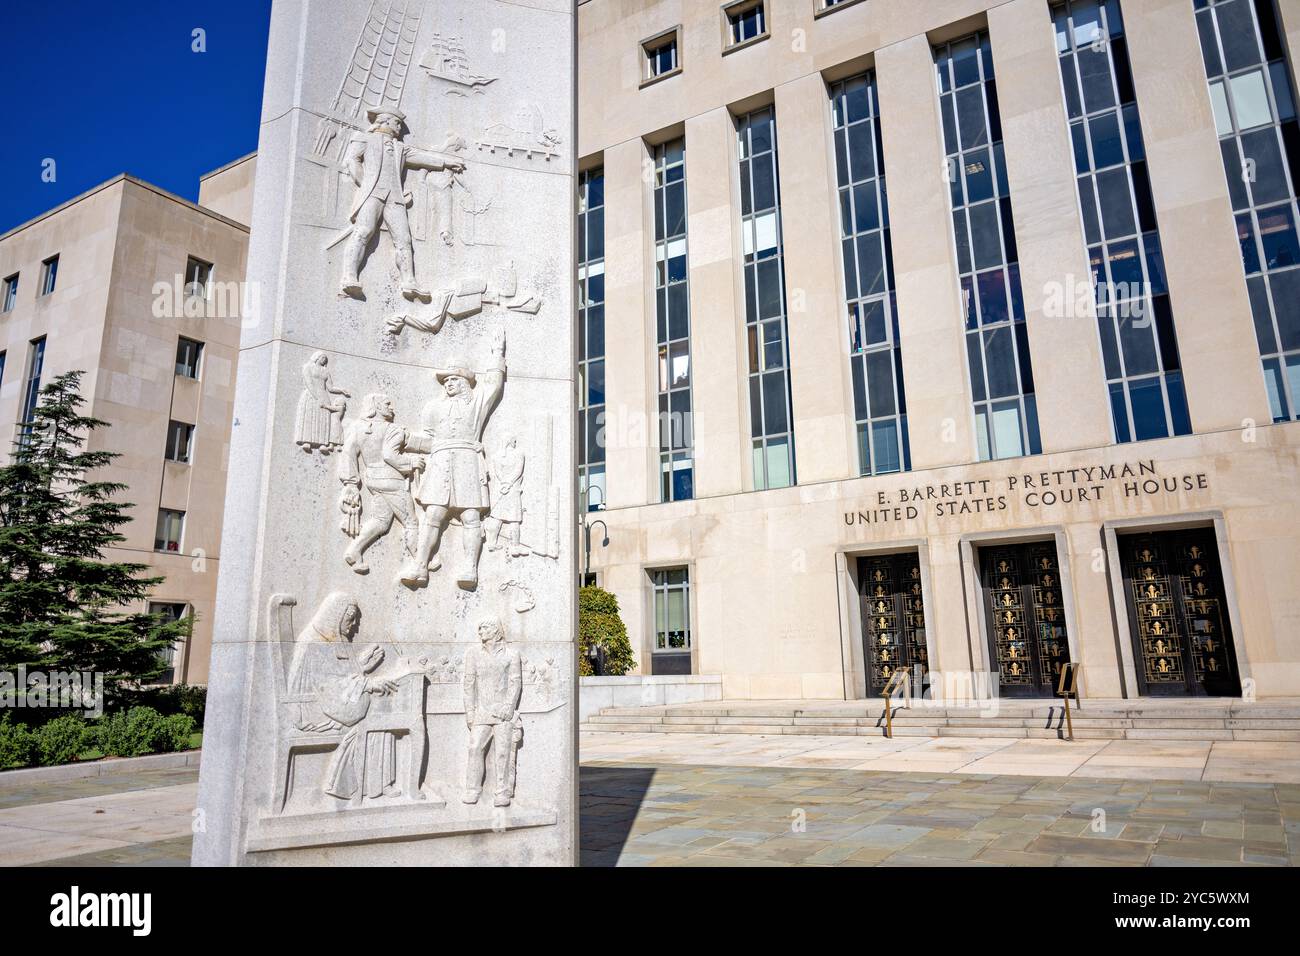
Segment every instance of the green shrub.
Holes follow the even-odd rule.
[[[105,756],[128,757],[140,756],[152,752],[155,744],[163,734],[163,718],[153,707],[138,706],[126,711],[119,711],[101,719],[98,731],[98,743]]]
[[[38,762],[45,767],[73,762],[85,749],[94,736],[80,714],[68,714],[56,718],[44,724],[34,733]]]
[[[190,738],[194,731],[196,726],[194,718],[186,714],[173,714],[162,719],[154,748],[155,752],[174,752],[188,749]]]
[[[13,722],[10,713],[6,712],[0,718],[0,769],[6,769],[13,766],[23,766],[33,764],[36,758],[36,739],[26,724]]]
[[[586,586],[579,590],[579,674],[590,677],[594,672],[590,655],[593,647],[603,648],[605,655],[605,675],[610,676],[623,676],[635,667],[636,663],[625,625],[621,618],[616,597],[611,593],[595,586]]]
[[[192,717],[197,726],[201,727],[204,721],[206,700],[206,687],[202,686],[180,684],[158,689],[154,691],[149,702],[161,715],[168,716],[180,714]]]

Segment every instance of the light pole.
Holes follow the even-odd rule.
[[[583,579],[586,580],[590,573],[591,539],[591,533],[594,526],[599,525],[605,530],[601,542],[601,547],[607,547],[609,543],[607,524],[602,520],[598,519],[593,522],[584,522],[584,572]]]
[[[590,513],[590,495],[593,490],[601,492],[601,499],[599,503],[599,511],[605,508],[603,487],[596,485],[588,485],[583,491],[581,498],[583,508],[580,519],[584,537],[584,557],[583,582],[585,583],[590,574],[591,538],[592,528],[597,524],[601,525],[604,531],[601,543],[601,547],[607,547],[609,542],[607,526],[603,520],[598,519],[591,523],[586,516]]]
[[[605,500],[603,487],[599,485],[588,485],[583,491],[581,497],[583,506],[582,513],[584,516],[591,511],[589,498],[590,494],[593,490],[601,493],[600,499],[597,510],[605,510]],[[585,522],[585,517],[580,520]]]

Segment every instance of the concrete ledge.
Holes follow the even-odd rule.
[[[722,697],[722,679],[720,675],[629,675],[621,677],[581,677],[579,681],[578,706],[580,723],[585,723],[589,717],[607,708],[632,708],[720,701]]]
[[[199,765],[202,751],[200,749],[173,753],[154,754],[133,758],[110,758],[46,767],[26,768],[0,772],[0,790],[10,787],[26,786],[35,783],[49,783],[86,778]]]

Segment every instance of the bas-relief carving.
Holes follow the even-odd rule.
[[[490,279],[480,276],[462,278],[454,287],[439,289],[430,296],[432,307],[422,314],[398,313],[386,319],[386,331],[392,335],[399,335],[405,327],[432,334],[439,333],[448,317],[457,321],[482,313],[485,306],[500,306],[510,311],[531,315],[537,314],[542,304],[541,298],[533,291],[520,289],[516,270],[512,261],[505,266],[494,269]]]
[[[491,481],[492,499],[490,515],[485,523],[485,535],[488,551],[494,551],[505,548],[510,556],[517,557],[527,555],[530,551],[522,545],[520,539],[524,508],[522,496],[525,458],[516,438],[510,438],[495,459],[491,467]],[[503,534],[505,538],[504,546],[501,541]]]
[[[370,393],[363,398],[361,418],[345,425],[339,462],[341,530],[351,541],[342,558],[358,574],[368,573],[367,551],[390,532],[395,523],[401,526],[404,563],[398,580],[415,587],[427,583],[428,573],[442,568],[439,546],[450,521],[458,520],[463,554],[457,570],[459,586],[472,591],[478,586],[478,566],[483,548],[511,560],[535,555],[556,560],[559,554],[559,487],[553,477],[553,416],[546,416],[539,425],[541,473],[547,480],[542,508],[532,509],[525,503],[526,456],[517,437],[509,436],[489,458],[482,437],[505,386],[505,337],[498,331],[490,369],[480,374],[458,362],[434,374],[443,391],[425,405],[420,429],[397,424],[394,401],[385,393]],[[531,590],[513,577],[499,588],[513,587],[517,612],[523,613],[535,606]],[[531,545],[522,539],[525,521],[531,513],[540,517],[531,523],[537,538]]]
[[[398,334],[405,326],[436,333],[448,316],[458,319],[476,313],[489,304],[535,316],[543,303],[531,288],[519,288],[512,264],[494,271],[491,281],[469,275],[434,293],[421,286],[416,276],[415,243],[434,237],[446,247],[457,241],[467,247],[496,245],[488,217],[500,213],[495,197],[482,200],[465,184],[464,139],[451,132],[436,150],[405,143],[405,112],[400,108],[422,15],[420,2],[374,0],[329,113],[321,121],[309,161],[325,169],[325,228],[335,230],[325,250],[342,245],[339,290],[340,297],[362,299],[367,295],[363,274],[385,230],[389,235],[398,275],[398,291],[406,300],[435,304],[427,314],[396,314],[385,321],[389,333]],[[545,125],[540,107],[521,100],[511,121],[489,125],[475,142],[478,150],[513,157],[550,159],[558,155],[559,133]],[[479,94],[496,79],[471,72],[462,37],[436,33],[420,65],[434,82],[448,86],[448,92],[470,89]],[[337,225],[344,215],[343,193],[353,190],[344,228]],[[466,306],[460,300],[478,297],[477,307]],[[457,203],[457,190],[467,195]]]
[[[374,643],[359,648],[354,644],[362,623],[358,601],[343,591],[329,593],[300,633],[293,635],[291,611],[297,600],[281,593],[271,599],[268,626],[271,630],[275,672],[277,741],[274,813],[283,812],[289,799],[296,755],[330,749],[330,758],[318,790],[327,797],[351,806],[382,799],[427,800],[420,783],[425,749],[425,678],[418,669],[390,667],[382,674],[376,672],[385,662],[385,651]],[[398,779],[399,743],[406,749],[402,761],[406,768],[404,786]],[[287,675],[282,660],[285,646],[293,648]]]
[[[469,60],[462,36],[434,34],[431,45],[419,64],[433,80],[446,82],[445,94],[465,96],[467,90],[480,95],[484,92],[483,88],[494,82],[496,78],[474,73],[470,69]]]
[[[463,690],[466,726],[469,732],[463,803],[475,804],[479,801],[486,772],[486,760],[489,750],[492,755],[496,783],[493,804],[496,808],[509,806],[514,798],[517,752],[524,738],[523,723],[518,711],[523,689],[523,668],[521,654],[507,643],[504,627],[499,620],[485,619],[478,624],[479,646],[470,648],[465,655],[463,667]]]
[[[298,402],[294,435],[294,442],[309,453],[314,449],[320,449],[324,455],[343,445],[343,419],[346,408],[344,399],[352,397],[348,391],[334,386],[327,354],[317,351],[302,368],[304,388]]]
[[[438,151],[408,145],[402,140],[405,114],[396,108],[382,107],[368,110],[366,114],[372,125],[366,132],[354,134],[347,150],[348,167],[356,189],[349,217],[352,224],[343,256],[343,277],[340,288],[341,295],[359,297],[364,294],[360,273],[381,224],[388,228],[401,278],[400,291],[405,298],[428,301],[431,294],[417,285],[414,267],[414,252],[408,212],[414,196],[406,189],[405,178],[407,168],[462,171],[465,164],[449,150],[456,147],[456,137],[451,137]]]
[[[495,808],[513,804],[524,713],[546,713],[565,706],[562,677],[553,654],[529,661],[507,638],[507,626],[495,618],[481,623],[476,641],[464,655],[430,652],[410,665],[392,643],[413,644],[411,634],[367,635],[383,644],[357,644],[363,629],[357,600],[342,591],[328,593],[306,627],[294,634],[290,615],[295,599],[283,594],[272,597],[271,638],[275,646],[276,774],[272,812],[301,830],[320,806],[345,813],[392,807],[445,809],[444,789],[427,780],[429,718],[463,711],[467,735],[457,751],[466,754],[460,801],[470,810],[480,802],[486,777]],[[370,570],[365,555],[399,523],[402,528],[402,583],[419,588],[443,564],[439,549],[449,524],[459,524],[461,551],[454,562],[457,584],[468,593],[477,590],[483,545],[507,561],[532,555],[559,557],[559,484],[554,475],[553,415],[531,436],[530,459],[513,436],[488,454],[483,445],[485,429],[504,392],[506,371],[504,330],[495,330],[487,369],[477,371],[459,358],[434,374],[442,392],[423,407],[420,428],[400,425],[394,400],[379,390],[365,396],[359,418],[345,425],[348,392],[333,386],[326,356],[317,352],[305,367],[295,440],[306,449],[342,450],[339,462],[341,530],[350,540],[342,559],[358,574]],[[407,327],[435,335],[446,323],[482,315],[488,307],[535,316],[544,303],[532,286],[521,283],[512,261],[428,292],[416,280],[415,243],[434,239],[448,250],[496,245],[489,217],[510,214],[497,198],[483,199],[466,186],[465,141],[452,132],[438,150],[407,144],[401,101],[424,6],[417,0],[374,0],[331,113],[322,119],[309,161],[326,169],[326,221],[314,225],[337,231],[325,248],[341,250],[340,297],[364,300],[381,231],[389,233],[401,296],[424,304],[385,320],[387,333],[397,336]],[[522,103],[512,122],[490,125],[476,141],[478,150],[523,160],[557,157],[560,140],[536,108]],[[472,73],[460,38],[438,35],[420,65],[448,94],[482,93],[496,78]],[[527,574],[496,584],[502,606],[518,615],[536,606]],[[545,475],[542,507],[525,506],[525,470]],[[279,658],[291,646],[293,659],[286,669]],[[302,793],[306,803],[289,806],[292,793]],[[295,760],[304,757],[303,769],[295,782]]]
[[[424,9],[423,0],[373,0],[337,92],[329,115],[321,119],[314,145],[315,156],[327,157],[335,143],[339,142],[335,159],[342,162],[348,141],[339,136],[344,129],[362,130],[360,118],[366,116],[367,110],[384,106],[396,108],[401,101]]]
[[[559,155],[557,148],[562,141],[555,129],[546,127],[540,108],[530,103],[520,102],[512,119],[508,122],[498,122],[487,127],[476,142],[477,149],[493,154],[500,152],[511,158],[519,156],[529,161],[538,155],[548,162]]]
[[[459,660],[446,655],[421,657],[414,664],[399,656],[391,662],[378,644],[357,645],[364,624],[357,599],[344,591],[329,592],[303,628],[295,634],[291,615],[297,599],[285,594],[274,594],[267,609],[273,656],[277,744],[271,816],[283,820],[313,816],[323,808],[335,811],[417,805],[436,811],[448,806],[440,795],[456,782],[427,780],[430,714],[464,714],[462,803],[478,804],[490,767],[494,807],[510,807],[515,797],[519,750],[524,739],[524,714],[546,714],[561,706],[562,680],[553,655],[527,660],[508,636],[506,627],[498,617],[486,616],[477,623],[476,641]],[[457,687],[460,706],[448,708],[445,703],[427,706],[427,686]],[[324,769],[313,778],[298,765],[306,756],[327,753]]]
[[[524,583],[512,578],[498,585],[498,590],[512,598],[513,609],[520,614],[526,613],[535,607],[535,598],[531,589]]]
[[[490,505],[482,439],[487,422],[500,399],[505,381],[506,368],[504,331],[495,332],[490,366],[481,375],[460,362],[435,373],[445,395],[430,401],[422,412],[424,435],[412,437],[414,447],[428,454],[423,475],[414,497],[421,510],[420,530],[415,555],[402,570],[401,581],[415,587],[427,583],[429,572],[438,570],[442,563],[438,548],[442,533],[451,517],[458,517],[462,527],[463,559],[457,572],[457,583],[468,590],[477,586],[479,557],[482,549],[481,517]]]
[[[407,453],[409,432],[394,423],[395,411],[391,397],[381,393],[372,393],[364,397],[362,419],[348,426],[339,467],[339,479],[344,485],[339,508],[345,514],[342,530],[354,540],[345,553],[344,560],[359,574],[370,570],[364,559],[366,550],[389,531],[395,521],[402,526],[404,551],[409,555],[415,555],[419,524],[409,483],[424,467],[423,459]],[[362,486],[370,496],[368,512],[363,522]]]

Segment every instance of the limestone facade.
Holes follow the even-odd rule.
[[[171,607],[194,618],[191,640],[174,654],[171,679],[177,683],[206,684],[218,569],[222,554],[221,530],[248,238],[248,226],[123,174],[0,237],[0,270],[6,282],[5,310],[0,316],[0,421],[11,423],[0,434],[0,458],[7,460],[33,384],[33,363],[39,356],[39,385],[68,370],[83,370],[84,412],[112,424],[94,434],[90,449],[117,452],[121,457],[93,477],[127,485],[120,499],[133,503],[132,520],[121,529],[126,541],[108,552],[109,559],[147,564],[149,574],[166,577],[147,602]],[[206,288],[196,298],[184,289],[191,260],[208,265]],[[159,514],[163,509],[182,514],[178,535],[159,539]],[[184,339],[202,345],[196,362],[183,374],[177,354]],[[46,293],[47,263],[58,256],[52,290]],[[6,289],[16,276],[17,290],[10,303]],[[173,434],[172,423],[193,428]]]
[[[1221,617],[1231,629],[1244,696],[1300,695],[1300,639],[1297,635],[1300,520],[1295,503],[1300,424],[1272,420],[1192,0],[1119,0],[1185,389],[1190,434],[1117,443],[1093,297],[1062,316],[1049,297],[1091,273],[1052,9],[1048,0],[848,0],[765,0],[763,32],[730,47],[720,6],[671,0],[587,0],[579,5],[579,163],[590,176],[603,170],[604,494],[592,494],[590,567],[595,578],[618,596],[642,673],[655,673],[661,571],[678,568],[689,576],[690,673],[721,676],[726,698],[853,698],[868,695],[865,556],[911,554],[922,585],[929,670],[950,673],[996,669],[983,559],[1001,546],[1030,540],[1054,545],[1061,611],[1082,697],[1120,697],[1146,694],[1136,630],[1153,624],[1134,603],[1125,550],[1139,533],[1201,528],[1222,566]],[[1041,453],[981,461],[951,206],[935,49],[979,33],[992,60],[1034,382]],[[832,99],[834,84],[869,71],[875,78],[888,207],[911,470],[864,475],[859,466]],[[751,465],[742,193],[738,116],[774,107],[796,485],[757,491]],[[654,163],[656,147],[684,137],[693,406],[694,498],[663,503],[658,479]],[[647,81],[646,40],[669,32],[677,39],[677,69]],[[1300,0],[1278,0],[1280,31],[1293,70],[1300,45]]]

